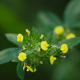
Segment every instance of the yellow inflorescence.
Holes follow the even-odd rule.
[[[40,37],[41,40],[44,36],[43,33]]]
[[[67,33],[66,39],[68,39],[76,37],[77,36],[73,33],[69,33],[68,35]]]
[[[65,53],[68,51],[68,47],[67,44],[62,44],[61,47],[62,52]]]
[[[22,34],[18,34],[17,36],[17,40],[18,42],[22,42],[23,40],[23,35]]]
[[[58,26],[54,28],[54,33],[55,31],[57,35],[59,35],[63,34],[64,30],[65,29],[61,26]]]
[[[29,71],[33,72],[33,70],[30,66],[26,66],[27,68],[27,73]]]
[[[22,52],[20,54],[19,52],[18,58],[20,61],[24,61],[27,57],[26,53]]]
[[[49,45],[46,41],[42,41],[41,44],[41,49],[43,50],[47,50],[49,46]]]
[[[26,30],[26,34],[27,33],[29,37],[30,33],[30,32],[27,28]]]
[[[53,66],[54,60],[58,59],[55,57],[53,57],[53,54],[50,58],[50,62]]]

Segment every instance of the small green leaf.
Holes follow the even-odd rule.
[[[36,35],[38,33],[37,29],[33,27],[32,30],[33,35]]]
[[[5,35],[9,41],[13,43],[18,46],[20,46],[20,42],[17,42],[17,34],[14,34],[9,33],[5,34]]]
[[[23,64],[22,66],[20,61],[17,65],[17,74],[21,80],[23,80],[24,76]]]
[[[53,39],[53,31],[49,36],[48,40],[46,41],[49,43],[51,43]]]
[[[57,34],[54,32],[52,32],[49,37],[47,41],[49,43],[55,44],[57,40]]]
[[[67,6],[64,13],[64,21],[67,27],[72,28],[80,28],[80,7],[79,9],[80,5],[80,0],[71,0],[71,1]]]
[[[10,61],[14,62],[20,62],[20,59],[19,61],[18,56],[16,57]]]
[[[13,59],[14,58],[19,54],[20,48],[10,48],[0,51],[0,64],[6,63]]]
[[[61,46],[63,44],[67,44],[69,48],[74,46],[78,44],[79,42],[80,44],[80,38],[78,37],[75,38],[67,39],[60,41],[57,45]]]

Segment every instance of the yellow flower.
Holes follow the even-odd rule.
[[[49,46],[49,45],[46,41],[42,41],[41,44],[42,51],[43,50],[47,50]]]
[[[29,37],[30,33],[30,32],[27,28],[26,31]]]
[[[64,28],[62,26],[58,26],[54,28],[54,33],[55,31],[57,35],[61,35],[64,31]]]
[[[22,52],[20,54],[19,52],[18,58],[20,61],[24,61],[27,57],[26,53]]]
[[[62,52],[65,53],[68,51],[68,46],[66,44],[62,44],[61,47]]]
[[[18,34],[17,36],[17,40],[18,42],[22,42],[23,40],[23,35],[22,34]]]
[[[30,66],[26,66],[27,68],[27,73],[30,69],[31,72],[33,72],[33,70]]]
[[[50,62],[53,66],[54,60],[58,59],[55,57],[53,57],[53,54],[50,58]]]
[[[40,52],[40,48],[36,51]]]
[[[43,33],[40,37],[41,40],[44,36]]]
[[[77,36],[73,33],[69,33],[68,35],[67,33],[66,39],[68,39],[76,37]]]

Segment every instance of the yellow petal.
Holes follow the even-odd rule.
[[[46,41],[42,41],[41,44],[41,49],[43,50],[47,50],[49,46],[49,45]]]
[[[18,34],[17,36],[17,40],[18,42],[22,42],[23,40],[23,35],[22,34]]]
[[[61,26],[56,26],[54,29],[54,33],[55,31],[57,35],[59,35],[63,34],[64,30],[65,29]]]
[[[44,36],[43,33],[40,37],[41,40]]]
[[[68,39],[76,37],[77,36],[73,33],[69,33],[68,35],[67,33],[66,39]]]
[[[58,59],[55,57],[53,57],[53,54],[50,58],[50,62],[53,66],[54,60]]]
[[[61,47],[62,52],[65,53],[68,51],[68,47],[67,44],[62,44]]]
[[[20,61],[24,61],[27,57],[26,53],[22,52],[20,54],[19,52],[18,58]]]

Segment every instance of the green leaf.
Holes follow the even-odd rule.
[[[80,0],[70,0],[72,1],[68,4],[64,13],[64,21],[67,27],[72,28],[80,28],[80,7],[79,9],[80,5]]]
[[[38,33],[37,29],[33,27],[32,30],[33,35],[36,35]]]
[[[80,43],[80,38],[78,37],[75,38],[67,39],[60,41],[57,45],[61,46],[63,44],[67,44],[69,48],[74,46]]]
[[[21,80],[23,80],[24,76],[23,64],[22,66],[21,63],[22,62],[18,63],[17,68],[17,74]]]
[[[16,57],[10,61],[14,62],[20,62],[20,59],[19,61],[18,56]]]
[[[9,33],[5,34],[5,35],[9,41],[13,43],[18,46],[20,46],[20,42],[17,42],[17,34],[14,34]]]
[[[52,32],[49,36],[48,40],[46,41],[49,43],[55,44],[57,40],[57,34],[54,32]]]
[[[21,48],[10,48],[0,51],[0,64],[7,63],[8,62],[17,56],[18,56],[20,49]]]
[[[38,20],[38,24],[40,27],[39,31],[40,30],[42,32],[47,34],[48,32],[53,31],[54,27],[59,26],[57,25],[62,25],[62,23],[60,19],[54,14],[50,12],[39,12],[37,16]],[[44,32],[44,30],[45,30],[45,31]]]
[[[53,39],[53,31],[49,36],[48,40],[46,41],[49,43],[51,43]]]

